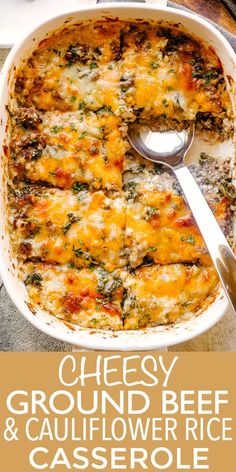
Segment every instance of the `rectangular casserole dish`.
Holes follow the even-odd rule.
[[[12,90],[13,77],[23,58],[28,56],[36,47],[38,43],[50,35],[50,33],[61,28],[82,20],[86,21],[102,18],[118,18],[124,20],[136,19],[179,23],[192,34],[203,39],[207,43],[213,47],[222,62],[229,89],[231,93],[232,101],[235,101],[235,54],[231,47],[222,35],[214,28],[205,21],[191,14],[170,8],[160,8],[156,6],[128,4],[121,5],[107,4],[66,13],[51,19],[39,26],[17,45],[13,49],[7,59],[1,75],[2,85],[0,101],[1,111],[1,142],[2,154],[0,174],[2,185],[2,190],[0,198],[0,229],[1,253],[0,257],[1,275],[10,296],[20,311],[28,320],[45,333],[69,343],[91,349],[122,350],[148,350],[162,348],[188,340],[204,332],[216,323],[223,315],[228,305],[222,290],[220,288],[215,301],[196,317],[180,321],[174,324],[134,331],[100,331],[92,329],[84,329],[74,324],[72,328],[43,311],[31,306],[25,286],[19,280],[17,276],[17,267],[11,255],[6,219],[7,215],[6,206],[7,167],[5,150],[8,143],[7,115],[6,106],[13,97]],[[214,156],[220,155],[230,157],[234,167],[234,147],[232,142],[211,146],[210,154]],[[189,159],[194,161],[203,143],[196,139]],[[207,151],[205,144],[204,151]]]

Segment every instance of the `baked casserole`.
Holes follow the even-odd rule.
[[[152,120],[159,129],[181,129],[194,120],[198,134],[208,141],[227,140],[232,134],[232,112],[230,98],[221,63],[213,49],[190,35],[177,25],[165,25],[152,23],[105,20],[78,24],[55,33],[40,43],[31,56],[25,60],[15,75],[15,96],[8,110],[11,130],[11,139],[8,151],[9,171],[9,220],[12,248],[20,268],[20,275],[26,284],[31,302],[68,323],[75,323],[83,327],[100,329],[127,330],[172,323],[181,316],[196,313],[213,300],[218,286],[218,279],[206,247],[174,176],[163,167],[146,161],[131,149],[127,139],[127,130],[130,122]],[[192,171],[220,225],[230,241],[235,192],[231,180],[230,163],[226,160],[221,162],[205,153],[203,148],[198,164],[192,167]]]

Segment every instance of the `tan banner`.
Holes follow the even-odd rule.
[[[235,454],[236,380],[235,375],[236,353],[149,353],[80,353],[76,354],[42,353],[0,353],[1,385],[0,397],[1,419],[0,425],[1,455],[1,469],[7,472],[31,472],[37,470],[57,471],[74,470],[119,470],[136,471],[149,470],[184,471],[207,470],[214,472],[234,471],[235,465]]]

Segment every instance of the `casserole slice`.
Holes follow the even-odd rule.
[[[218,277],[213,267],[204,268],[195,265],[172,264],[165,266],[155,265],[138,269],[132,274],[125,276],[124,285],[126,292],[126,297],[124,303],[124,329],[137,329],[160,324],[168,324],[173,322],[182,315],[195,313],[198,308],[203,308],[203,302],[206,304],[213,300],[218,281]],[[211,294],[211,300],[206,298]]]
[[[21,105],[29,107],[34,106],[43,111],[51,110],[70,111],[77,111],[83,101],[84,108],[100,111],[104,108],[114,112],[121,104],[125,105],[125,101],[120,97],[119,82],[120,77],[118,65],[122,55],[122,27],[127,22],[118,22],[98,21],[78,25],[69,29],[65,29],[58,34],[54,34],[42,42],[32,55],[22,66],[17,75],[15,93],[18,101]]]
[[[159,324],[168,324],[173,322],[182,315],[191,313],[203,308],[214,299],[218,279],[215,270],[211,267],[205,268],[193,265],[174,264],[166,266],[159,266],[143,267],[132,273],[122,269],[109,273],[100,267],[77,269],[73,267],[40,263],[26,263],[22,268],[22,277],[29,293],[31,302],[66,322],[74,323],[81,326],[99,329],[126,330],[155,326]]]
[[[110,271],[125,265],[126,261],[124,254],[124,237],[125,217],[124,200],[122,196],[117,195],[112,198],[105,195],[103,191],[92,192],[85,190],[75,193],[69,190],[51,189],[30,186],[23,189],[16,194],[11,196],[13,209],[11,214],[12,240],[14,248],[20,259],[24,261],[31,260],[37,260],[65,264],[73,264],[78,267],[100,265]]]
[[[130,24],[122,28],[123,36],[123,52],[120,66],[122,74],[120,80],[121,96],[125,99],[127,107],[132,109],[136,118],[150,121],[150,116],[162,126],[176,129],[180,123],[185,126],[187,120],[196,120],[196,127],[220,134],[222,139],[232,127],[230,123],[231,109],[229,94],[226,87],[222,65],[213,48],[206,46],[200,41],[195,39],[184,32],[176,25],[169,27],[154,25],[142,24]]]
[[[86,184],[93,189],[104,188],[110,190],[120,190],[122,186],[121,177],[124,156],[127,148],[127,143],[123,138],[120,124],[118,118],[104,111],[98,114],[91,112],[82,111],[61,113],[57,111],[44,113],[32,108],[20,108],[11,112],[12,120],[12,133],[10,153],[10,177],[16,181],[27,179],[33,182],[42,182],[62,188],[71,188],[79,183]]]
[[[195,262],[199,261],[205,265],[210,263],[210,259],[201,236],[189,209],[186,204],[182,196],[178,195],[172,189],[158,190],[155,185],[155,179],[154,181],[140,182],[131,181],[130,185],[134,186],[137,193],[137,198],[128,200],[127,208],[125,238],[125,244],[129,251],[130,255],[130,262],[132,267],[136,267],[143,263],[148,262],[166,264],[181,262]]]
[[[88,328],[107,329],[111,329],[115,330],[122,329],[122,316],[121,303],[123,290],[120,278],[115,273],[110,274],[101,268],[92,268],[77,269],[62,265],[60,266],[40,263],[36,264],[32,263],[28,263],[24,265],[24,272],[23,279],[28,289],[31,302],[66,322],[70,322]]]

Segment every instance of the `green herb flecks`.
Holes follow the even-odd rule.
[[[82,139],[86,137],[87,137],[88,133],[87,131],[84,131],[80,134],[79,138],[83,138]]]
[[[158,69],[160,66],[157,62],[151,62],[150,65],[150,67],[154,70]]]
[[[77,249],[73,248],[74,254],[75,252],[76,257],[81,258],[88,262],[89,263],[89,267],[91,268],[91,264],[94,265],[99,265],[99,263],[95,260],[94,259],[92,255],[91,255],[89,251],[84,250],[80,248]]]
[[[191,235],[186,236],[188,237],[181,236],[181,238],[180,238],[182,242],[183,242],[190,243],[188,244],[194,245],[196,241],[195,242],[195,238]]]
[[[65,225],[64,225],[63,229],[63,233],[66,234],[73,224],[81,220],[81,218],[77,216],[76,216],[72,213],[70,213],[66,216],[68,216],[69,222]]]
[[[111,106],[106,106],[102,107],[95,111],[96,114],[100,115],[104,114],[108,114],[113,115],[113,112]]]
[[[92,70],[98,68],[98,66],[97,62],[94,61],[90,63],[89,68]]]
[[[77,131],[77,129],[75,123],[71,122],[73,123],[70,123],[70,130],[73,131]]]
[[[63,130],[63,126],[59,125],[55,125],[51,127],[51,131],[53,134],[57,134],[59,132]]]
[[[157,251],[157,247],[153,246],[149,246],[151,247],[148,247],[148,252],[156,252]]]
[[[92,155],[98,154],[99,150],[97,146],[93,145],[92,145],[89,150]]]
[[[211,82],[211,81],[216,79],[218,78],[220,74],[219,70],[215,69],[212,69],[208,71],[203,75],[203,77],[207,84]]]
[[[88,190],[89,187],[88,184],[85,183],[75,182],[72,187],[72,189],[73,193],[77,193],[84,190]]]

